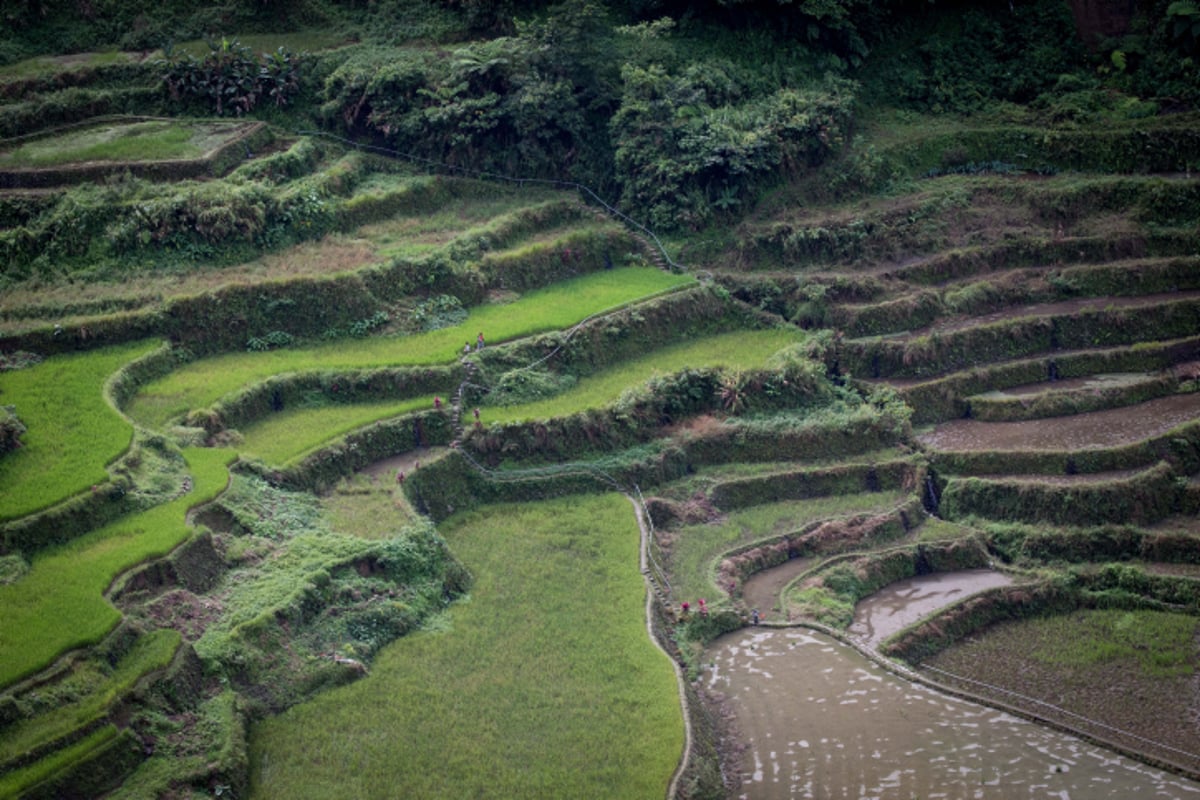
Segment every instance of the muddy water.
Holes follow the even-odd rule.
[[[870,649],[876,649],[881,642],[935,611],[982,590],[1012,583],[1012,579],[1005,574],[991,570],[979,569],[926,575],[896,582],[859,602],[855,607],[854,620],[847,632],[851,637]]]
[[[725,694],[746,748],[741,767],[742,786],[735,796],[749,800],[795,798],[908,800],[915,798],[1006,800],[1013,797],[1088,800],[1095,798],[1200,798],[1200,786],[1001,712],[954,699],[891,675],[833,639],[801,629],[748,628],[716,640],[707,652],[711,667],[704,677],[711,690]]]
[[[762,619],[767,621],[784,619],[780,607],[780,596],[785,586],[815,564],[818,558],[795,558],[777,566],[753,574],[743,585],[742,600],[748,609],[758,609]]]
[[[1183,423],[1200,417],[1200,392],[1156,399],[1133,406],[1070,416],[1014,422],[984,422],[972,420],[957,420],[938,425],[935,429],[916,437],[924,446],[942,451],[1069,450],[1118,446],[1160,435]]]

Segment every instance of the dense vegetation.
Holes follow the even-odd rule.
[[[0,796],[166,797],[353,794],[719,797],[737,768],[695,693],[647,641],[646,624],[687,676],[702,671],[705,643],[750,621],[752,580],[774,566],[794,571],[757,610],[773,625],[799,619],[844,629],[857,601],[900,577],[998,564],[1020,584],[962,604],[887,643],[888,656],[967,670],[958,642],[1004,621],[1053,643],[1070,612],[1089,625],[1073,649],[1040,645],[1029,653],[1045,672],[1133,664],[1145,679],[1185,680],[1195,672],[1197,527],[1200,204],[1200,12],[1191,0],[1141,2],[1129,17],[1049,0],[949,5],[849,0],[791,2],[303,0],[219,4],[20,0],[0,9],[0,689]],[[984,425],[1046,422],[1066,439],[961,446]],[[643,583],[629,501],[634,498],[647,526]]]

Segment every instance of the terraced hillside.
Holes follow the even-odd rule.
[[[1200,665],[1199,481],[1200,186],[1189,170],[1200,154],[1193,115],[1126,121],[1101,135],[1009,124],[898,137],[868,130],[848,160],[876,145],[891,180],[835,201],[819,189],[853,166],[840,161],[767,197],[728,234],[668,239],[668,259],[644,235],[573,189],[433,174],[332,140],[258,125],[252,142],[169,169],[142,165],[75,187],[59,165],[0,194],[0,357],[0,731],[0,796],[190,797],[345,787],[486,792],[479,774],[537,796],[588,795],[721,796],[737,767],[695,682],[680,681],[646,641],[646,627],[689,679],[704,669],[704,645],[720,634],[758,621],[848,628],[857,601],[901,577],[967,568],[1001,568],[1016,579],[915,625],[880,648],[944,682],[1021,693],[1101,724],[1082,733],[1197,776],[1196,703],[1177,701]],[[49,108],[117,138],[132,121],[93,114],[155,108],[150,77],[133,57],[3,94],[0,127],[13,134]],[[1003,625],[1033,618],[1078,620],[1092,642],[1120,639],[1104,626],[1151,631],[1150,638],[1025,673],[958,650],[1023,640]],[[1086,689],[1117,674],[1140,699],[1138,712]],[[641,577],[634,570],[634,520],[642,522]],[[122,88],[93,94],[84,86],[112,79]],[[412,758],[391,758],[402,731]],[[337,722],[332,744],[314,719]]]
[[[919,467],[907,480],[908,498],[927,512],[888,517],[883,511],[813,510],[779,525],[754,528],[730,551],[709,550],[698,566],[711,580],[687,587],[711,599],[725,585],[741,614],[757,607],[767,622],[810,618],[844,628],[857,600],[901,576],[986,565],[1014,572],[1019,587],[989,590],[913,627],[881,647],[882,653],[931,669],[929,679],[1051,721],[1194,775],[1200,759],[1190,685],[1196,665],[1197,533],[1197,310],[1197,183],[1189,175],[1074,172],[1048,177],[1019,173],[926,177],[902,193],[834,209],[780,210],[745,224],[735,270],[711,264],[719,281],[740,297],[809,329],[833,329],[825,360],[831,372],[864,391],[892,393],[911,413],[912,433],[902,441]],[[1076,618],[1082,635],[1099,609],[1121,609],[1130,624],[1142,614],[1173,612],[1185,631],[1179,648],[1150,639],[1135,646],[1161,652],[1176,674],[1118,654],[1110,628],[1090,656],[1035,651],[1019,620],[1038,617]],[[719,484],[689,484],[674,501],[671,518],[693,523],[665,535],[686,564],[695,522],[744,516],[744,501],[725,501]],[[767,513],[780,498],[777,483],[763,481],[757,507]],[[846,469],[835,438],[812,451]],[[891,525],[886,548],[868,538]],[[1137,703],[1113,702],[1112,689],[1139,698]],[[994,630],[1007,655],[988,644]],[[795,482],[787,491],[808,492]]]

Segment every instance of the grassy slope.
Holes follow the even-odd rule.
[[[0,374],[0,404],[16,406],[16,413],[29,430],[23,437],[23,447],[0,458],[0,520],[17,518],[49,506],[108,478],[104,468],[130,445],[132,433],[129,423],[104,399],[104,384],[121,366],[161,346],[159,342],[142,342],[85,353],[53,357],[31,368]]]
[[[626,389],[642,384],[656,374],[668,374],[682,369],[719,366],[741,368],[760,366],[772,353],[801,339],[804,335],[795,330],[777,329],[760,331],[742,331],[704,338],[656,350],[644,357],[584,379],[568,391],[543,401],[506,407],[483,407],[479,418],[486,423],[550,418],[606,406],[616,401]],[[279,465],[298,459],[328,441],[377,420],[433,406],[431,397],[398,401],[286,410],[243,429],[244,443],[238,447],[243,456]]]
[[[669,374],[688,368],[722,367],[751,368],[762,365],[770,355],[803,339],[805,334],[796,329],[780,329],[755,331],[737,331],[680,343],[652,351],[641,358],[624,362],[620,365],[584,379],[571,389],[557,396],[538,402],[505,407],[481,407],[481,420],[503,422],[550,418],[608,405],[618,400],[625,390],[642,385],[656,374]]]
[[[0,586],[0,615],[5,623],[0,628],[0,688],[47,666],[66,650],[98,642],[120,620],[120,614],[101,594],[116,576],[136,564],[167,553],[183,541],[190,531],[183,520],[187,509],[216,496],[227,484],[227,465],[233,455],[227,450],[195,449],[185,451],[195,486],[191,492],[167,504],[116,522],[57,549],[35,556],[28,573],[12,584]]]
[[[530,293],[510,304],[487,305],[472,309],[466,323],[404,338],[381,338],[332,343],[312,348],[277,350],[265,353],[235,353],[198,361],[144,387],[127,410],[133,418],[155,428],[190,410],[207,407],[221,397],[248,384],[278,374],[306,370],[363,368],[396,365],[426,365],[452,362],[466,341],[474,342],[476,333],[483,331],[489,343],[497,343],[532,334],[570,327],[588,316],[695,280],[646,268],[620,268],[581,277]]]
[[[369,678],[322,695],[258,726],[252,739],[254,796],[313,798],[334,796],[451,798],[474,797],[662,797],[683,746],[682,720],[670,662],[648,641],[644,621],[644,587],[638,569],[638,531],[628,502],[618,495],[486,508],[443,523],[441,532],[477,579],[470,599],[446,614],[447,630],[418,633],[395,643],[378,655]]]
[[[238,447],[241,456],[250,459],[258,459],[270,464],[283,465],[298,459],[331,440],[374,422],[413,411],[433,407],[433,395],[426,397],[383,402],[339,405],[307,409],[288,409],[256,422],[242,429],[244,440]]]

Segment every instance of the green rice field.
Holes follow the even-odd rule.
[[[408,636],[380,651],[367,678],[323,694],[257,726],[251,736],[253,797],[387,797],[662,798],[683,749],[684,728],[672,664],[652,643],[645,628],[645,588],[638,567],[639,532],[630,502],[619,495],[565,497],[551,502],[490,507],[449,519],[438,528],[476,578],[471,597],[447,610],[437,628]]]
[[[511,303],[486,305],[470,309],[470,317],[462,324],[412,336],[341,341],[308,348],[282,349],[266,352],[227,354],[194,362],[142,388],[127,410],[132,418],[154,429],[194,409],[206,408],[225,395],[273,375],[322,369],[347,369],[403,365],[428,365],[454,362],[465,341],[475,342],[476,333],[483,332],[489,343],[498,343],[524,336],[567,328],[594,314],[694,282],[694,278],[647,268],[620,268],[587,275],[532,292]]]
[[[133,432],[129,422],[106,400],[104,385],[123,365],[158,348],[162,343],[153,341],[108,348],[85,353],[54,356],[33,367],[0,373],[0,404],[13,407],[28,431],[22,437],[23,446],[0,459],[0,521],[21,517],[61,501],[107,479],[106,467],[130,446]]]
[[[433,396],[395,401],[290,409],[276,413],[242,428],[243,441],[237,448],[244,458],[257,459],[269,464],[280,466],[293,462],[332,440],[377,421],[433,407]]]
[[[481,407],[481,421],[511,422],[565,416],[583,410],[607,406],[618,400],[626,389],[642,385],[656,375],[670,374],[688,368],[697,369],[710,367],[751,368],[764,365],[768,357],[783,348],[803,340],[805,334],[797,329],[778,329],[737,331],[688,341],[654,350],[641,358],[622,361],[621,365],[586,378],[566,392],[539,402],[505,407]]]
[[[120,613],[102,595],[116,576],[135,565],[170,552],[189,535],[184,516],[189,508],[211,499],[225,488],[232,453],[228,450],[192,449],[185,451],[193,481],[192,491],[167,504],[121,519],[58,548],[40,553],[31,560],[30,570],[16,582],[0,586],[0,686],[5,686],[46,666],[65,651],[99,641],[120,619]]]

